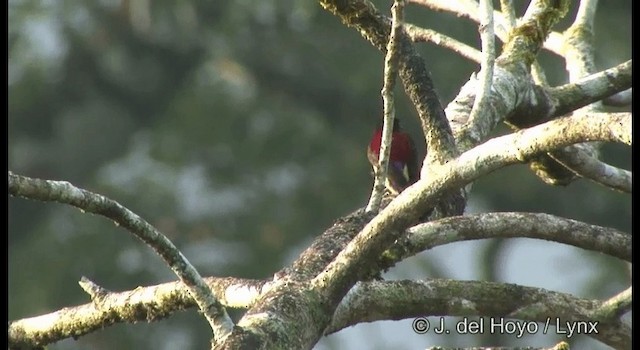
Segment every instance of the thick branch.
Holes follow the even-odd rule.
[[[604,105],[610,106],[621,107],[625,107],[631,105],[632,101],[632,88],[619,92],[606,98],[602,101]]]
[[[589,76],[578,81],[576,85],[570,84],[563,87],[551,89],[532,89],[531,97],[540,96],[532,99],[532,103],[523,103],[509,120],[510,125],[520,128],[539,123],[578,109],[626,88],[631,85],[631,63],[630,61],[614,68]],[[566,185],[575,179],[577,174],[609,187],[619,189],[618,185],[610,180],[608,176],[602,177],[604,171],[615,174],[620,173],[605,165],[599,165],[596,149],[591,144],[582,144],[555,151],[549,155],[543,155],[531,163],[531,167],[542,180],[548,183],[556,185]],[[545,94],[547,102],[541,103],[536,101],[545,101]]]
[[[330,295],[344,293],[349,286],[355,283],[362,265],[381,254],[383,250],[399,237],[403,229],[423,211],[432,205],[437,196],[445,191],[459,188],[481,176],[504,166],[527,161],[531,156],[587,140],[598,140],[631,143],[631,118],[618,116],[596,118],[586,117],[567,117],[509,135],[493,139],[465,153],[434,171],[428,179],[421,179],[415,184],[406,189],[363,229],[322,273],[315,278],[313,283],[330,291]]]
[[[367,265],[371,262],[392,242],[400,236],[397,230],[401,230],[433,201],[437,195],[436,187],[441,191],[460,187],[480,176],[503,166],[525,161],[530,156],[570,144],[587,140],[620,141],[631,142],[630,118],[618,117],[596,118],[582,117],[568,117],[510,135],[497,138],[477,147],[444,165],[427,180],[423,179],[403,192],[354,239],[325,270],[310,285],[285,277],[277,281],[274,286],[240,322],[230,337],[219,348],[229,348],[251,344],[269,344],[299,348],[306,348],[314,344],[329,320],[324,312],[331,312],[333,303],[337,303],[348,289],[368,271]],[[285,334],[291,334],[291,328],[285,325],[296,325],[294,334],[299,335],[293,339]],[[303,322],[306,327],[299,327]]]
[[[577,109],[631,87],[631,60],[617,66],[581,79],[576,82],[547,90],[531,85],[530,80],[496,66],[490,98],[490,108],[485,115],[485,124],[476,124],[474,128],[465,132],[468,137],[463,136],[466,127],[467,118],[471,110],[477,89],[478,80],[471,80],[461,88],[460,93],[447,107],[446,112],[451,122],[458,144],[462,151],[466,150],[480,142],[484,141],[495,125],[507,116],[518,113],[512,120],[519,120],[523,123],[522,127],[535,125],[566,114]]]
[[[105,197],[76,187],[65,181],[54,181],[35,179],[14,174],[9,171],[9,194],[28,199],[57,202],[71,205],[78,208],[82,211],[100,215],[113,220],[116,225],[126,229],[148,245],[158,253],[191,292],[200,309],[211,326],[216,340],[222,339],[232,331],[233,323],[222,304],[215,298],[197,271],[188,261],[169,239],[140,217],[115,201]]]
[[[559,333],[567,328],[567,323],[584,322],[595,322],[597,332],[588,335],[610,346],[621,349],[631,349],[631,327],[618,319],[603,321],[591,317],[593,312],[600,309],[606,302],[577,298],[568,294],[512,284],[478,281],[461,281],[441,279],[433,279],[424,281],[375,281],[358,283],[349,293],[337,309],[333,321],[325,333],[329,334],[358,323],[382,320],[396,320],[414,317],[419,317],[423,320],[428,316],[490,316],[497,322],[516,319],[539,322],[538,333]],[[432,328],[440,326],[439,320],[431,319]],[[455,324],[445,324],[445,328],[455,331]],[[484,328],[489,331],[489,324]]]
[[[32,348],[47,345],[68,338],[81,336],[117,323],[153,322],[166,318],[178,311],[197,306],[187,287],[181,282],[170,282],[154,286],[140,287],[130,291],[102,293],[99,298],[92,298],[92,303],[71,307],[67,307],[55,312],[34,317],[26,318],[10,322],[8,329],[8,344],[10,348]],[[238,279],[234,278],[204,278],[207,285],[220,302],[229,307],[236,307],[245,308],[251,305],[256,299],[270,288],[271,284],[266,281]]]
[[[590,155],[583,145],[579,144],[565,148],[561,150],[550,153],[550,156],[564,166],[578,175],[614,190],[628,193],[632,193],[632,172],[615,167],[598,160],[596,157]]]
[[[606,321],[615,321],[632,309],[632,287],[629,288],[615,296],[607,300],[600,305],[600,307],[592,312],[591,318],[594,319]]]
[[[556,1],[534,0],[530,4],[520,23],[509,34],[509,40],[506,41],[503,49],[503,53],[499,59],[501,65],[524,64],[527,68],[533,63],[538,52],[542,47],[553,26],[568,12],[569,4],[569,0]]]
[[[445,110],[450,121],[459,150],[463,152],[486,140],[492,130],[521,103],[521,99],[530,88],[531,84],[529,77],[515,74],[499,66],[495,66],[491,90],[487,97],[488,101],[487,106],[481,118],[475,120],[473,124],[469,124],[469,118],[476,96],[480,82],[473,75],[466,84],[462,86],[458,94]]]
[[[550,90],[552,97],[557,100],[556,106],[545,118],[555,117],[560,116],[625,90],[632,87],[632,60],[629,60],[616,66],[600,72],[580,79],[575,82],[557,87]]]
[[[489,107],[484,115],[483,123],[477,123],[471,127],[466,122],[474,101],[478,83],[474,78],[463,86],[458,95],[447,107],[447,114],[450,119],[459,148],[464,151],[485,140],[495,125],[507,116],[511,123],[518,123],[519,128],[534,125],[557,117],[623,90],[631,87],[631,60],[618,66],[584,78],[575,83],[552,89],[545,89],[532,85],[528,78],[497,66],[495,71],[491,93]],[[625,173],[600,162],[583,151],[573,146],[557,155],[573,172],[609,187],[625,191],[626,186]]]
[[[516,22],[516,16],[515,11],[512,0],[500,0],[500,8],[501,12],[505,18],[505,20],[508,25],[508,29],[509,29],[515,26]]]
[[[530,114],[537,115],[547,110],[552,103],[543,89],[535,89],[528,71],[552,25],[560,19],[566,11],[566,2],[555,7],[540,1],[533,1],[522,22],[514,28],[501,54],[496,60],[496,67],[493,76],[492,87],[487,98],[487,108],[480,119],[472,114],[473,106],[482,88],[478,87],[479,81],[473,78],[461,88],[460,92],[453,102],[448,106],[446,111],[452,126],[454,135],[459,147],[464,151],[483,141],[495,127],[498,123],[511,116],[518,110],[527,111],[533,110]],[[518,120],[520,128],[537,124]]]
[[[579,5],[578,13],[571,27],[564,32],[565,49],[563,53],[565,60],[565,67],[569,74],[569,80],[573,82],[580,78],[596,72],[594,61],[593,38],[593,21],[597,0],[582,0]],[[567,185],[577,178],[576,174],[580,175],[581,171],[580,167],[581,161],[590,158],[597,162],[598,145],[594,143],[585,143],[563,150],[558,150],[547,155],[542,156],[540,160],[531,164],[532,168],[538,176],[547,183],[557,185]],[[595,102],[572,112],[576,113],[599,112],[601,106],[601,102]],[[574,165],[570,169],[564,164]],[[586,172],[587,177],[593,175]],[[574,156],[579,153],[579,157]]]
[[[503,213],[489,213],[455,217],[451,217],[418,225],[408,229],[408,235],[397,242],[388,250],[384,253],[383,258],[388,261],[387,266],[434,247],[461,241],[495,238],[527,238],[542,239],[566,244],[585,249],[603,253],[631,262],[632,256],[631,235],[614,229],[592,225],[547,214],[531,213]]]
[[[592,118],[567,117],[509,135],[494,139],[463,154],[440,167],[433,168],[434,172],[428,179],[421,179],[415,184],[406,189],[364,227],[338,254],[327,267],[320,264],[329,255],[323,255],[311,271],[304,266],[318,258],[305,252],[293,265],[290,272],[274,282],[273,286],[247,313],[238,323],[233,332],[217,349],[233,349],[239,347],[266,348],[310,348],[315,344],[330,321],[330,317],[340,301],[356,282],[370,277],[381,253],[397,239],[413,220],[435,203],[439,195],[459,188],[481,176],[499,168],[512,164],[526,162],[528,158],[537,154],[587,140],[616,141],[631,141],[631,119],[622,117]],[[301,274],[311,277],[315,268],[322,268],[321,272],[309,282],[294,276]],[[349,241],[349,237],[341,237],[341,241]],[[358,225],[367,221],[358,220]]]

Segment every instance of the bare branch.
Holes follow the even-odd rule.
[[[429,249],[451,243],[462,241],[495,238],[530,238],[547,240],[565,244],[610,255],[630,262],[632,258],[631,235],[611,228],[602,227],[547,214],[535,213],[518,213],[500,212],[451,217],[418,225],[408,229],[408,235],[399,240],[388,250],[383,255],[383,259],[389,259],[387,266]]]
[[[613,321],[618,319],[632,309],[632,287],[629,288],[601,304],[600,307],[592,312],[591,317],[593,319],[605,321]]]
[[[479,7],[478,2],[467,0],[409,0],[408,2],[420,5],[436,11],[443,11],[452,13],[460,17],[467,18],[479,23],[480,21],[479,14]],[[510,30],[512,26],[509,20],[499,11],[494,11],[494,16],[496,24],[496,33],[503,42],[509,41]],[[563,39],[561,34],[556,32],[550,32],[548,37],[544,44],[544,48],[561,56],[563,48]]]
[[[403,18],[404,1],[395,0],[392,9],[392,27],[387,46],[384,64],[384,81],[381,93],[383,101],[383,109],[384,119],[380,150],[379,151],[379,165],[375,174],[373,190],[368,204],[365,211],[369,212],[378,210],[385,190],[385,184],[388,174],[388,168],[395,115],[394,90],[398,67],[398,45],[397,40],[402,30]]]
[[[424,321],[428,316],[484,316],[493,317],[494,322],[506,322],[508,318],[541,323],[537,329],[541,333],[555,332],[560,335],[563,328],[566,333],[567,323],[588,322],[595,325],[597,333],[592,332],[589,336],[615,348],[630,349],[632,335],[630,325],[619,320],[600,321],[591,317],[594,310],[598,310],[604,302],[597,300],[581,299],[568,294],[555,292],[539,288],[527,287],[512,284],[478,281],[461,281],[442,279],[432,279],[423,281],[375,281],[358,283],[343,300],[337,309],[331,324],[324,333],[329,334],[358,323],[382,320],[396,320],[417,317]],[[440,327],[439,320],[432,320],[432,327]],[[454,325],[445,325],[445,328],[454,329]]]
[[[565,60],[565,67],[569,74],[569,80],[574,81],[595,72],[593,40],[594,35],[593,28],[593,20],[597,1],[585,0],[580,2],[576,17],[571,27],[564,32],[565,49],[563,53]],[[577,178],[575,175],[580,169],[568,169],[557,159],[562,159],[567,163],[578,163],[576,157],[571,155],[572,150],[558,150],[548,155],[542,156],[540,160],[533,162],[531,166],[537,176],[547,183],[557,185],[567,185]],[[579,145],[584,152],[580,152],[584,158],[590,157],[597,162],[598,145],[594,143],[587,143]],[[600,110],[601,103],[597,101],[574,112],[596,112]],[[579,152],[575,148],[572,153]]]
[[[578,144],[550,153],[550,156],[568,169],[580,176],[586,178],[604,186],[615,190],[628,193],[632,193],[632,172],[615,167],[605,163],[590,155],[589,151],[584,149],[583,144]]]
[[[538,108],[518,108],[517,118],[509,118],[511,125],[523,127],[556,117],[578,109],[631,86],[631,60],[611,69],[582,78],[574,84],[570,84],[532,94],[531,97],[535,97],[541,102]],[[599,182],[596,173],[591,173],[591,169],[582,169],[578,167],[569,170],[563,164],[556,161],[553,157],[561,158],[568,164],[574,163],[579,166],[579,159],[573,159],[572,153],[579,152],[583,154],[582,158],[595,157],[597,153],[596,149],[592,146],[582,146],[582,150],[556,150],[554,154],[541,156],[531,163],[531,167],[542,180],[548,183],[556,185],[566,185],[575,179],[575,173],[585,176]],[[548,90],[548,95],[546,103],[542,102]],[[593,158],[592,164],[599,161]],[[521,105],[526,107],[526,102]]]
[[[244,317],[236,328],[238,333],[229,344],[241,344],[243,340],[263,342],[268,339],[258,338],[260,333],[255,333],[265,319],[255,318],[266,313],[270,315],[267,319],[274,321],[278,315],[280,303],[287,304],[293,316],[299,323],[301,314],[311,316],[316,303],[323,305],[323,309],[332,305],[325,300],[345,292],[361,277],[362,268],[366,268],[366,263],[356,264],[341,271],[341,264],[362,257],[373,259],[379,255],[385,247],[398,238],[399,234],[393,231],[403,229],[402,225],[408,224],[410,215],[417,216],[436,196],[435,187],[445,190],[450,187],[461,186],[465,183],[502,166],[524,161],[532,155],[586,139],[609,141],[630,138],[630,118],[619,117],[591,118],[587,117],[573,117],[563,118],[533,128],[495,139],[475,148],[443,166],[429,181],[422,180],[404,191],[369,224],[361,232],[317,278],[312,281],[312,286],[322,287],[316,292],[310,293],[308,282],[298,282],[290,277],[276,281],[266,294],[277,295],[285,290],[290,298],[302,297],[305,302],[295,303],[296,307],[292,309],[286,298],[275,304],[276,299],[263,297],[259,299],[262,304],[250,314],[248,318]],[[308,337],[298,339],[305,344],[312,344],[316,336],[313,330],[307,329]],[[324,329],[323,320],[329,321],[323,317],[313,319],[316,330]],[[294,322],[294,319],[284,318],[270,324],[273,327],[283,326],[282,322]],[[16,195],[16,185],[10,181],[10,193]],[[294,266],[292,271],[304,273],[305,269]],[[338,271],[342,278],[337,280],[332,271]],[[310,257],[302,256],[303,262],[310,262]],[[618,130],[612,132],[610,125],[618,126]],[[344,275],[355,268],[355,275]],[[313,258],[319,255],[310,247]],[[407,215],[394,215],[405,210]],[[331,257],[319,256],[323,261]],[[619,135],[626,130],[629,135]],[[332,278],[340,284],[332,284]],[[109,217],[116,215],[112,211]],[[318,269],[322,266],[319,261]]]
[[[496,65],[491,93],[489,107],[482,121],[471,127],[466,124],[476,93],[477,82],[474,78],[462,87],[459,94],[447,107],[446,112],[450,120],[459,149],[464,151],[485,140],[491,130],[506,117],[515,114],[510,120],[520,122],[523,126],[536,124],[562,115],[631,86],[631,61],[584,78],[575,83],[548,90],[533,86],[527,78]],[[612,181],[607,174],[618,173],[615,169],[598,166],[595,159],[591,161],[592,165],[584,169],[577,167],[582,161],[577,160],[570,163],[565,151],[564,159],[568,163],[577,164],[572,170],[580,175],[614,188],[623,189]],[[579,150],[568,150],[567,153],[575,153]],[[584,156],[579,157],[584,160]]]
[[[178,310],[197,305],[213,328],[215,348],[311,348],[324,333],[357,322],[388,318],[438,314],[507,317],[546,323],[545,333],[553,314],[558,328],[565,322],[596,322],[598,333],[590,335],[613,347],[630,348],[632,328],[619,318],[631,309],[631,287],[606,301],[581,299],[565,294],[508,284],[444,280],[356,283],[371,278],[387,260],[394,262],[428,248],[457,241],[497,237],[526,237],[551,240],[631,260],[631,234],[545,214],[501,213],[453,217],[407,229],[424,211],[478,178],[508,165],[531,162],[540,156],[611,188],[631,192],[631,173],[599,162],[581,142],[594,141],[632,143],[631,113],[581,113],[565,114],[593,103],[631,85],[631,61],[610,70],[574,82],[578,77],[591,73],[592,54],[578,46],[589,42],[597,0],[582,0],[574,25],[563,36],[550,30],[568,10],[569,1],[533,0],[520,25],[516,26],[512,0],[500,0],[504,14],[492,10],[492,0],[408,0],[437,9],[445,9],[480,21],[483,55],[466,45],[429,30],[402,23],[403,0],[394,0],[392,20],[380,14],[368,0],[320,0],[320,4],[356,30],[386,55],[383,90],[385,124],[380,156],[380,169],[368,208],[338,220],[293,263],[276,274],[271,282],[220,278],[206,283],[176,247],[155,228],[117,202],[62,182],[33,179],[9,173],[9,191],[14,196],[65,203],[109,218],[151,246],[165,260],[182,281],[115,294],[84,277],[79,284],[91,296],[91,303],[9,323],[10,347],[38,347],[66,337],[76,337],[111,324],[163,318]],[[428,148],[421,179],[393,200],[379,215],[370,220],[383,192],[394,114],[393,88],[398,73],[407,94],[417,109]],[[424,61],[416,52],[411,41],[429,40],[483,62],[480,77],[470,79],[456,102],[448,121]],[[534,59],[543,46],[581,64],[571,74],[573,83],[553,89],[532,83],[531,73],[544,85],[545,78]],[[482,143],[501,120],[523,130]],[[225,310],[225,305],[250,308],[235,327]],[[494,30],[506,43],[494,71]],[[565,49],[563,41],[578,40]],[[566,343],[558,343],[557,349],[569,347]]]
[[[597,72],[594,60],[594,49],[593,44],[594,32],[593,25],[597,4],[597,0],[580,0],[579,7],[575,19],[571,26],[564,32],[565,44],[564,56],[566,61],[565,67],[569,74],[569,81],[575,81],[583,77]]]
[[[407,95],[417,110],[427,145],[427,156],[425,163],[444,163],[457,154],[455,144],[449,124],[429,72],[423,60],[415,50],[409,37],[404,31],[400,31],[398,38],[399,62],[399,75]],[[385,51],[391,29],[390,21],[385,16],[381,15],[370,1],[364,0],[350,0],[346,1],[328,0],[320,0],[320,6],[337,16],[348,26],[355,28],[378,49]]]
[[[604,105],[619,107],[623,107],[631,105],[632,101],[632,88],[619,92],[606,98],[602,101]]]
[[[447,48],[456,53],[477,63],[481,63],[482,59],[482,53],[474,48],[466,44],[455,39],[430,29],[423,28],[407,23],[405,26],[405,30],[413,42],[431,42],[442,47]]]
[[[446,113],[450,121],[459,150],[463,152],[484,141],[499,122],[512,112],[521,101],[522,96],[526,96],[526,91],[530,90],[531,82],[527,76],[518,75],[496,65],[494,69],[493,79],[486,110],[481,118],[477,119],[473,125],[468,124],[472,107],[475,100],[479,82],[473,75],[468,82],[464,84],[455,98],[446,108]]]
[[[427,178],[423,178],[403,191],[384,209],[368,223],[360,218],[351,227],[365,226],[352,240],[351,232],[335,237],[342,242],[350,242],[342,249],[318,254],[317,250],[326,243],[316,243],[301,255],[289,271],[276,280],[270,291],[263,295],[242,318],[220,349],[247,346],[257,347],[310,348],[315,343],[329,323],[336,306],[357,281],[373,277],[372,271],[377,272],[378,257],[396,240],[400,237],[407,227],[426,210],[434,205],[440,195],[460,188],[479,177],[507,165],[525,162],[534,155],[587,140],[615,141],[631,139],[631,119],[618,116],[602,118],[591,118],[582,116],[561,118],[535,127],[491,140],[438,167],[431,168],[435,171]],[[326,261],[332,261],[327,265],[320,264]]]
[[[538,60],[537,60],[532,63],[531,68],[531,74],[533,78],[535,83],[541,86],[548,87],[549,85],[546,75],[543,69],[539,63]]]
[[[588,116],[573,116],[559,119],[505,136],[495,138],[464,153],[455,159],[438,168],[434,168],[430,178],[422,178],[415,184],[404,190],[349,243],[327,267],[323,272],[313,279],[312,284],[323,289],[327,289],[329,294],[346,292],[345,288],[357,280],[358,270],[366,261],[378,256],[399,237],[408,224],[415,219],[434,202],[438,195],[448,190],[460,188],[483,175],[508,165],[527,161],[532,156],[587,140],[598,140],[631,143],[631,118],[622,116],[608,116],[603,118]]]
[[[505,19],[505,21],[508,25],[508,29],[512,28],[515,26],[516,22],[516,16],[515,11],[512,0],[500,0],[500,9]]]
[[[500,65],[505,65],[524,64],[527,68],[533,63],[538,52],[543,45],[546,38],[549,34],[553,25],[557,23],[568,12],[569,0],[564,0],[555,2],[551,2],[540,0],[534,0],[530,4],[520,23],[512,30],[500,56],[498,60]]]
[[[560,116],[622,91],[631,88],[632,84],[632,60],[627,61],[609,69],[582,78],[572,83],[550,89],[553,98],[557,99],[556,108],[550,112],[550,117]]]
[[[148,245],[159,254],[179,278],[189,289],[202,312],[212,328],[216,340],[222,339],[230,333],[233,327],[233,323],[222,304],[215,298],[197,271],[169,239],[140,217],[117,202],[103,196],[76,187],[65,181],[51,181],[31,178],[14,174],[9,171],[9,194],[22,198],[45,201],[52,201],[71,205],[78,208],[82,211],[100,215],[113,220],[116,225],[126,229]]]
[[[481,19],[479,28],[481,36],[483,58],[480,72],[479,81],[480,87],[477,92],[469,117],[466,130],[473,130],[477,128],[476,124],[485,124],[480,119],[485,119],[485,111],[488,107],[493,77],[493,70],[495,59],[494,24],[493,21],[493,8],[492,1],[488,0],[480,0],[480,15]]]
[[[551,103],[544,90],[538,90],[534,89],[528,70],[552,25],[560,19],[566,11],[566,2],[561,4],[556,8],[539,1],[533,1],[522,22],[513,29],[509,39],[506,43],[502,53],[496,60],[496,66],[493,76],[492,89],[489,95],[488,109],[481,118],[475,118],[472,123],[469,117],[471,113],[471,102],[477,99],[478,81],[472,78],[465,84],[456,98],[447,108],[447,114],[451,123],[456,142],[462,151],[466,150],[481,142],[499,122],[512,115],[518,110],[532,110],[535,116],[546,111]],[[527,122],[523,127],[536,124]],[[538,107],[533,110],[532,105]]]
[[[78,337],[117,323],[151,322],[163,319],[178,311],[197,306],[187,287],[181,282],[172,282],[146,287],[139,287],[131,291],[119,292],[110,292],[83,277],[81,282],[83,289],[100,290],[97,294],[92,291],[92,303],[71,307],[67,307],[55,312],[34,317],[26,318],[10,322],[8,329],[8,342],[10,348],[32,348],[49,344],[71,337]],[[204,278],[207,284],[218,299],[228,307],[247,307],[270,288],[271,284],[267,281],[249,280],[230,278]]]
[[[111,292],[104,288],[87,278],[83,276],[79,282],[79,284],[83,290],[89,294],[94,303],[97,303],[106,296],[110,294]]]

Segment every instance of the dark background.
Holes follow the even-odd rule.
[[[68,1],[9,1],[8,128],[9,170],[26,176],[66,181],[116,200],[142,216],[173,240],[203,275],[267,278],[290,261],[335,219],[365,205],[373,182],[364,149],[381,114],[382,54],[314,1],[273,0],[215,1]],[[68,206],[9,198],[9,257],[8,296],[10,320],[42,314],[90,301],[76,282],[85,275],[106,288],[118,291],[175,280],[174,275],[149,248],[104,218],[85,214]],[[400,265],[390,278],[448,277],[493,280],[569,289],[580,297],[608,298],[630,284],[625,264],[604,255],[528,240],[474,242],[438,248]],[[631,232],[631,197],[582,180],[561,188],[546,186],[522,164],[495,172],[475,182],[467,212],[518,211],[545,212]],[[205,349],[211,333],[193,308],[162,322],[118,325],[79,339],[56,343],[50,349]],[[603,70],[631,58],[631,0],[627,1],[600,1],[596,24],[596,66]],[[432,44],[417,44],[429,68],[445,106],[478,65]],[[408,5],[407,21],[438,30],[479,48],[477,26],[468,20]],[[423,143],[415,111],[400,88],[396,89],[397,114],[406,129]],[[567,82],[562,59],[545,52],[540,58],[552,86]],[[348,341],[361,339],[367,326],[357,326],[323,341],[319,348],[354,348]],[[607,144],[603,149],[604,159],[612,165],[631,168],[630,148]],[[369,339],[393,340],[394,346],[412,348],[431,344],[424,336],[404,338],[383,330]],[[563,31],[575,14],[575,4],[569,16],[556,30]],[[391,1],[375,1],[379,9],[387,11]],[[436,343],[461,345],[451,336]],[[497,340],[472,338],[470,345]],[[541,276],[531,281],[522,276]],[[495,134],[508,132],[501,126]],[[403,330],[411,335],[408,323]]]

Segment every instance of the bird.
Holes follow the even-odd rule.
[[[395,196],[414,183],[419,179],[419,175],[418,158],[415,144],[410,135],[401,129],[399,120],[394,118],[391,146],[387,177],[385,184],[387,189]],[[379,165],[379,159],[382,134],[382,123],[379,123],[373,134],[368,146],[367,155],[375,173],[378,169]]]

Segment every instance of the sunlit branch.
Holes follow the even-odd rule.
[[[331,324],[324,333],[329,334],[359,323],[383,320],[395,320],[419,317],[423,320],[430,316],[486,316],[493,317],[497,320],[518,319],[537,323],[540,333],[543,329],[548,332],[559,327],[566,327],[566,322],[595,322],[592,313],[603,305],[603,301],[578,298],[569,294],[555,292],[539,288],[527,287],[513,284],[479,281],[461,281],[445,279],[431,279],[422,281],[382,281],[360,282],[349,292],[337,309]],[[632,336],[631,327],[626,323],[619,320],[597,323],[597,332],[592,332],[589,336],[615,348],[630,349]],[[439,327],[441,318],[428,318],[432,328]]]
[[[159,254],[190,291],[199,307],[212,328],[215,339],[222,339],[231,332],[233,324],[224,307],[213,295],[197,271],[170,240],[147,222],[134,213],[117,202],[98,194],[78,188],[65,181],[55,181],[36,179],[18,175],[9,172],[9,193],[14,196],[36,200],[58,202],[76,207],[82,211],[100,215],[110,219],[117,225],[124,228],[148,245]]]

